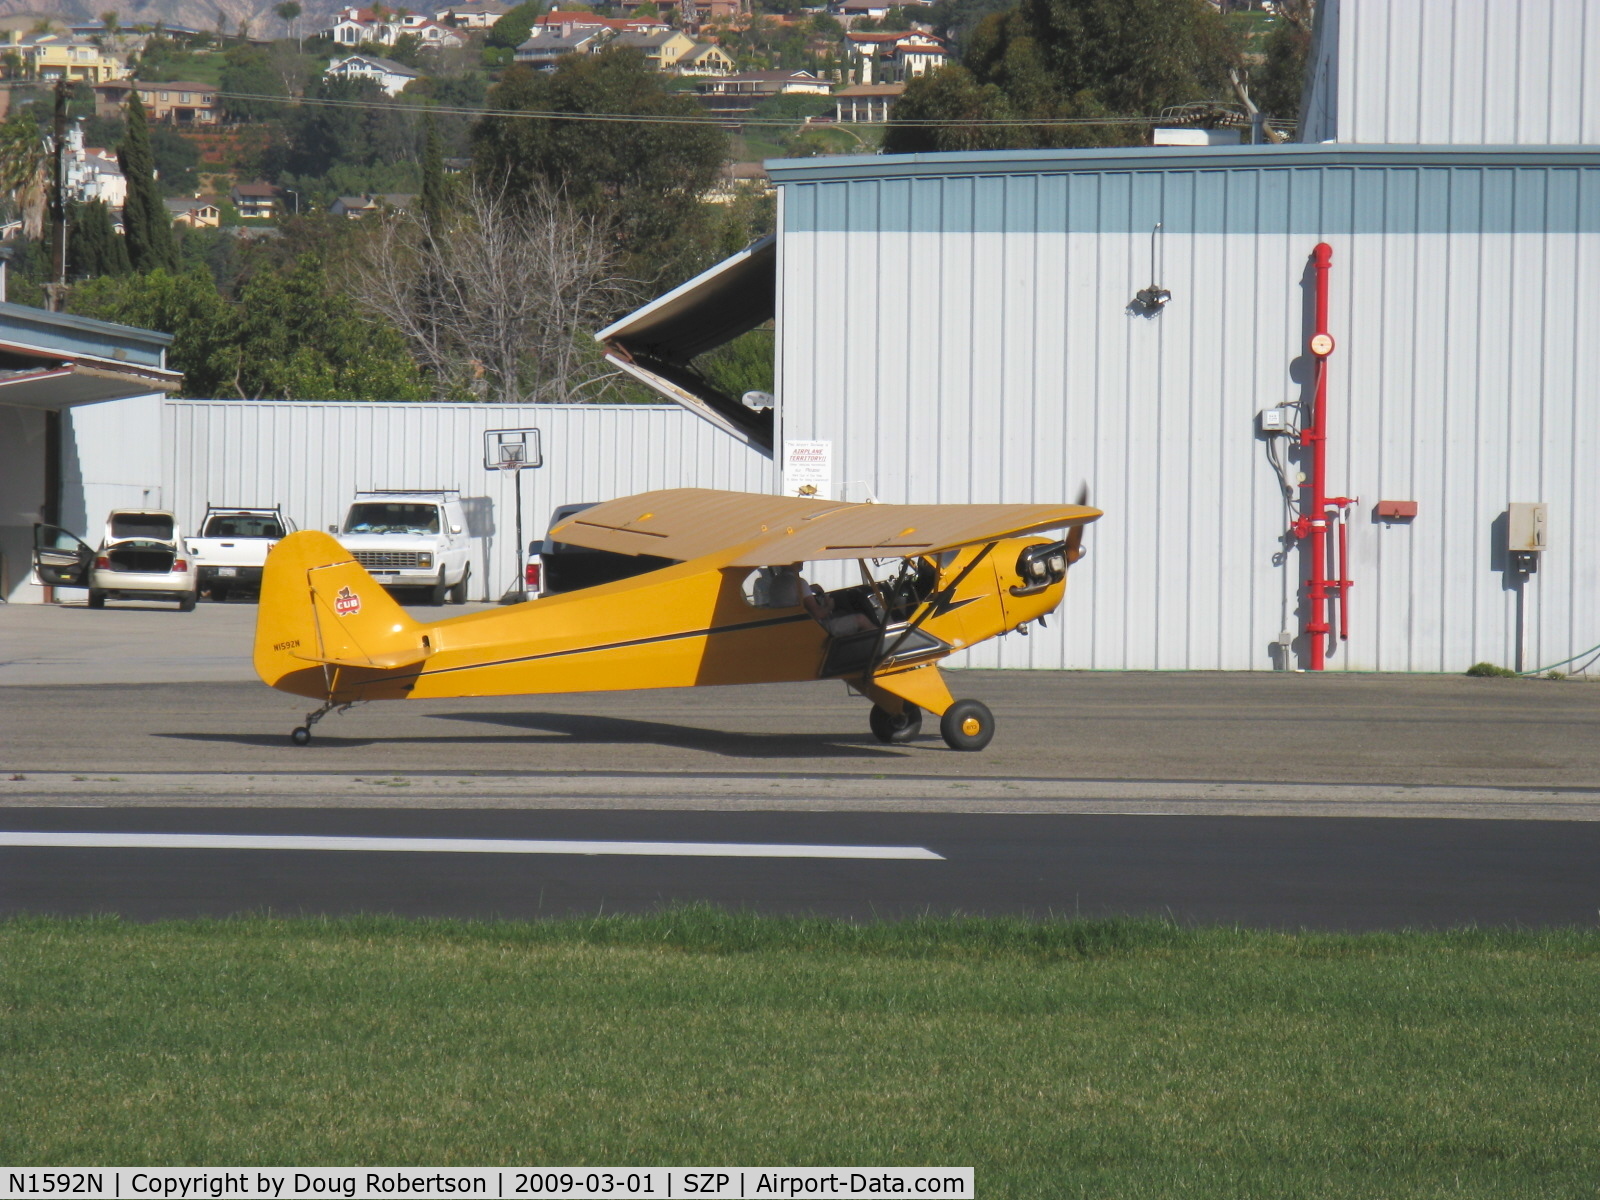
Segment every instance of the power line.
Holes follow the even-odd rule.
[[[217,94],[226,99],[279,104],[405,113],[497,118],[689,126],[757,126],[787,128],[805,123],[801,120],[708,114],[703,116],[652,114],[582,113],[528,110],[484,109],[455,105],[424,105],[368,100],[347,100],[328,98],[302,98],[224,91]],[[900,127],[1011,127],[1044,128],[1102,126],[1153,126],[1162,124],[1171,118],[1153,117],[1098,117],[1094,118],[938,119],[911,119],[892,122]],[[888,121],[855,121],[848,124],[859,126],[888,126]],[[1278,128],[1293,128],[1293,122],[1268,122]]]

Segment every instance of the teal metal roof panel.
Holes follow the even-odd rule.
[[[159,370],[164,368],[164,352],[174,341],[171,335],[85,317],[47,311],[23,305],[0,302],[0,341],[16,347],[74,359],[87,358]]]
[[[1600,233],[1600,148],[1329,148],[1276,147],[1266,152],[1044,151],[813,160],[796,167],[769,164],[785,195],[783,232],[1126,233],[1149,229],[1160,221],[1169,233],[1291,234],[1321,237],[1365,233]]]

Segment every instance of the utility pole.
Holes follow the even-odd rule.
[[[65,154],[67,123],[67,91],[68,83],[65,74],[56,83],[53,128],[53,183],[50,208],[53,234],[52,281],[46,288],[50,311],[61,312],[65,307],[67,218],[65,174]]]

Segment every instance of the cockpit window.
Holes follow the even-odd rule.
[[[437,534],[440,530],[440,513],[437,505],[399,502],[363,502],[351,506],[343,531],[348,534],[359,533],[379,533]]]

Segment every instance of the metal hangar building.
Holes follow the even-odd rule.
[[[1321,0],[1300,144],[1236,148],[997,152],[769,161],[779,193],[778,234],[601,333],[630,370],[772,458],[792,491],[800,468],[831,495],[916,503],[1068,500],[1085,480],[1106,516],[1092,528],[1058,625],[972,651],[968,666],[1113,669],[1325,669],[1457,672],[1480,660],[1531,668],[1561,662],[1600,642],[1600,123],[1600,1],[1569,0],[1408,5],[1377,0]],[[715,332],[752,326],[763,296],[776,325],[777,392],[771,413],[758,414],[699,391],[684,366]],[[1327,532],[1295,536],[1296,521],[1312,523],[1310,426],[1319,376],[1325,381],[1326,494],[1349,502],[1326,510]],[[1310,543],[1325,538],[1329,600],[1311,603]],[[1326,354],[1315,354],[1318,244],[1326,253]],[[1329,627],[1318,663],[1307,630],[1322,617]]]

